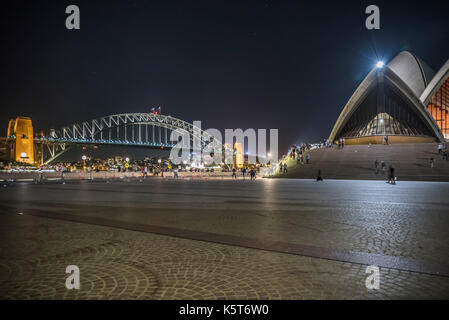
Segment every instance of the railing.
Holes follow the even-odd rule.
[[[142,172],[125,172],[103,171],[97,172],[93,171],[89,172],[80,171],[74,172],[37,172],[0,172],[0,181],[14,181],[19,182],[24,181],[33,181],[37,182],[52,181],[63,181],[86,180],[108,180],[127,179],[132,178],[136,179],[143,178]],[[183,179],[213,179],[228,178],[232,177],[232,172],[178,172],[178,178]],[[174,172],[163,172],[156,176],[150,173],[149,172],[148,177],[171,178],[175,178]],[[241,172],[237,175],[241,177]]]

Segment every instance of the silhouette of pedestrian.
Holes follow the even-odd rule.
[[[255,180],[256,173],[255,169],[251,169],[250,174],[251,180]]]
[[[392,184],[395,184],[395,170],[393,166],[394,165],[390,165],[388,169],[388,182]]]
[[[316,181],[323,181],[322,174],[321,176],[321,171],[319,168],[317,176]]]
[[[375,174],[378,174],[379,172],[379,163],[377,159],[376,159],[374,164],[375,170]]]

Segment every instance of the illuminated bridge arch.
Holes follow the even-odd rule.
[[[151,113],[125,113],[121,114],[111,115],[63,127],[59,129],[52,129],[49,136],[40,138],[47,145],[50,157],[45,163],[52,161],[67,150],[68,146],[76,144],[93,144],[134,146],[153,147],[158,148],[162,147],[171,148],[175,145],[170,139],[171,132],[177,130],[184,130],[189,134],[190,140],[199,139],[198,141],[203,141],[203,146],[209,141],[214,148],[223,148],[221,141],[216,141],[211,135],[190,123],[170,116]]]

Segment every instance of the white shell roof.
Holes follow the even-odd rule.
[[[398,76],[402,79],[418,98],[421,96],[428,84],[434,76],[434,72],[427,65],[414,55],[407,51],[402,51],[389,62],[387,66]]]

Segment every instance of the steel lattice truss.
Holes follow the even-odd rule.
[[[46,144],[51,158],[45,162],[51,161],[67,150],[67,144],[109,144],[133,146],[165,147],[170,148],[174,147],[176,144],[170,141],[170,133],[175,130],[189,134],[190,140],[197,139],[202,142],[203,147],[208,144],[215,149],[219,149],[225,152],[224,148],[221,142],[216,140],[211,135],[187,122],[170,116],[150,113],[127,113],[123,114],[112,115],[78,123],[55,130],[51,130],[50,135],[46,137],[38,138],[39,141]]]

